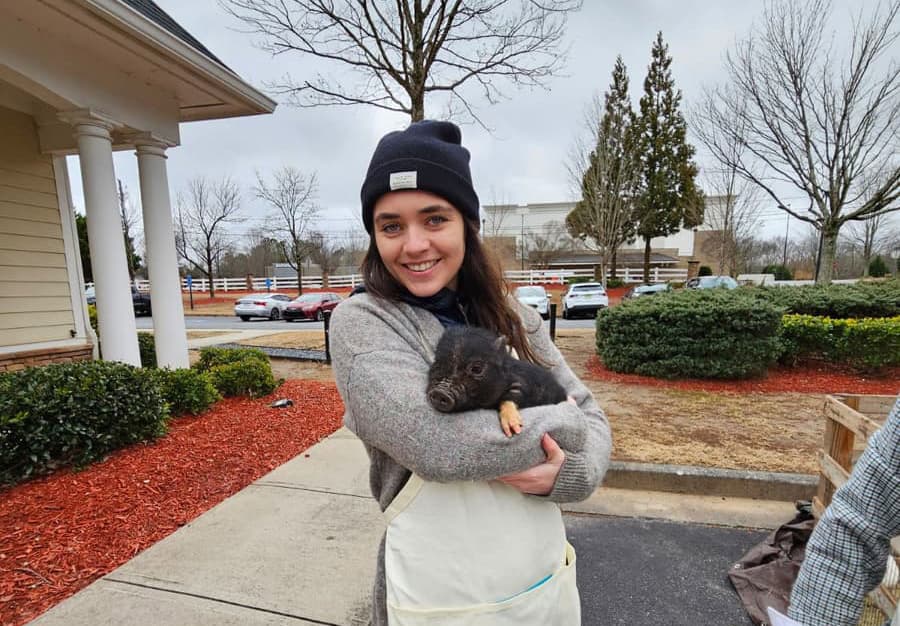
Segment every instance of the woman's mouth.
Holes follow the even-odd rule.
[[[415,273],[426,273],[439,263],[440,259],[417,263],[412,263],[404,264],[405,268]]]

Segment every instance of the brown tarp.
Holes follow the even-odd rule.
[[[755,624],[764,626],[768,624],[766,608],[773,607],[786,615],[790,593],[804,559],[806,546],[815,523],[807,508],[798,506],[799,512],[795,518],[772,532],[766,539],[749,550],[729,571],[728,576],[749,615]]]

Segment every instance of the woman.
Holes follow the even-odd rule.
[[[332,361],[338,388],[346,406],[345,425],[363,441],[370,458],[370,486],[389,523],[379,551],[373,602],[373,622],[376,626],[550,624],[565,626],[580,624],[579,600],[574,578],[574,552],[566,540],[558,503],[585,499],[598,487],[606,469],[611,446],[608,423],[585,386],[573,374],[550,339],[537,313],[509,299],[499,270],[489,261],[478,236],[478,199],[471,182],[468,151],[462,146],[459,128],[448,122],[424,121],[384,136],[375,149],[361,192],[363,222],[372,239],[363,266],[365,289],[336,308],[332,320]],[[519,357],[548,367],[570,396],[567,403],[522,409],[523,431],[509,438],[502,433],[494,410],[439,414],[426,401],[427,376],[434,349],[445,327],[474,324],[504,336]]]

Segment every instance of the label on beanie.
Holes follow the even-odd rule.
[[[407,171],[405,172],[401,172],[391,173],[389,183],[391,191],[403,189],[417,189],[417,171]]]

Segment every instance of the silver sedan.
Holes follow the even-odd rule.
[[[291,301],[290,296],[274,293],[259,293],[245,296],[236,301],[234,310],[235,314],[243,321],[248,321],[254,317],[258,317],[267,318],[271,320],[277,320],[281,318],[283,311]]]

